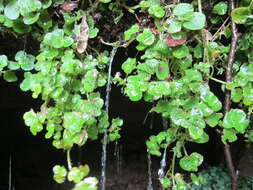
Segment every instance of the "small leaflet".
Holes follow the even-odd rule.
[[[86,50],[88,42],[89,32],[89,28],[86,20],[86,16],[83,16],[82,19],[82,21],[80,25],[80,34],[77,39],[77,49],[78,53],[82,54]]]

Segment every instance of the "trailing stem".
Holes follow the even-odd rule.
[[[235,55],[238,38],[239,36],[238,37],[237,27],[235,23],[231,20],[231,24],[232,36],[230,50],[227,63],[225,75],[226,79],[227,84],[228,83],[232,82],[232,69]],[[226,162],[231,178],[232,184],[231,189],[233,190],[237,190],[237,185],[238,173],[235,168],[233,162],[229,145],[225,145],[224,148],[224,152],[226,160]],[[225,93],[224,111],[224,115],[228,112],[229,112],[231,104],[231,92],[228,90],[226,90]],[[234,0],[230,0],[230,11],[232,11],[234,9],[235,5]]]
[[[102,151],[102,158],[101,160],[102,164],[101,181],[101,190],[105,190],[106,188],[106,161],[107,143],[107,139],[108,135],[107,133],[107,129],[105,129],[104,132],[103,142]],[[115,55],[117,51],[117,47],[113,47],[112,51],[111,52],[108,68],[108,77],[107,81],[106,94],[105,107],[107,114],[109,111],[109,103],[110,99],[111,85],[111,75],[112,65],[114,58]]]

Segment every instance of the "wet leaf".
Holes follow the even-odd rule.
[[[223,124],[222,126],[227,129],[233,128],[237,130],[238,132],[243,133],[244,133],[249,124],[249,120],[246,117],[246,115],[243,110],[237,109],[231,109],[225,116],[223,120]]]
[[[8,59],[6,55],[0,55],[0,70],[4,70],[2,69],[8,65]]]
[[[190,30],[199,30],[203,28],[204,28],[206,20],[206,18],[204,14],[199,12],[195,12],[193,13],[193,17],[192,19],[188,21],[183,23],[183,27]]]
[[[163,8],[161,6],[157,5],[155,5],[151,6],[148,10],[149,14],[153,15],[158,18],[163,18],[165,16],[165,12]]]
[[[220,120],[223,116],[223,114],[221,113],[215,113],[211,115],[206,118],[206,121],[209,126],[213,127],[217,126]]]
[[[227,3],[225,2],[220,2],[218,3],[214,6],[213,11],[215,14],[221,15],[225,15],[227,13],[228,7]]]
[[[175,58],[181,59],[188,56],[189,54],[189,50],[188,46],[184,45],[182,45],[174,49],[174,51],[172,53]]]
[[[4,14],[8,19],[13,20],[17,19],[19,16],[18,6],[18,2],[15,0],[11,0],[4,9]]]
[[[136,63],[136,59],[134,58],[129,58],[121,65],[123,66],[121,66],[123,70],[126,74],[130,74],[133,70],[134,68],[135,70]]]
[[[164,80],[168,78],[169,74],[169,68],[168,63],[164,62],[163,63],[162,61],[158,63],[156,70],[156,75],[159,80]]]
[[[145,29],[142,33],[137,36],[136,40],[146,46],[149,46],[153,44],[155,40],[155,36],[154,35],[149,29]]]
[[[251,12],[250,7],[241,7],[233,9],[232,14],[231,12],[232,19],[235,23],[240,24],[244,24],[247,20],[248,18],[252,18],[252,16]]]
[[[169,25],[168,29],[168,33],[176,33],[181,31],[182,27],[182,26],[181,22],[180,22],[176,20],[172,20],[174,19],[168,21]]]
[[[65,167],[63,166],[57,165],[53,167],[54,179],[57,183],[63,183],[65,180],[67,175],[67,171]]]
[[[131,28],[125,31],[124,34],[124,40],[127,41],[131,39],[133,35],[137,33],[139,31],[139,27],[136,23],[136,25],[131,26]]]
[[[231,143],[232,142],[236,141],[237,140],[236,131],[232,129],[224,129],[223,132],[222,138],[221,138],[223,143],[226,144],[227,144],[227,141]]]
[[[202,164],[203,160],[203,156],[201,154],[194,152],[195,153],[190,154],[192,155],[186,156],[180,159],[179,164],[181,168],[187,171],[196,171],[198,170],[198,166],[200,166]]]
[[[182,17],[186,15],[191,14],[193,13],[193,9],[194,10],[192,5],[188,3],[180,3],[174,8],[173,13],[174,15],[178,16],[182,16]]]
[[[14,82],[18,80],[18,79],[14,72],[10,71],[5,71],[3,77],[7,82]]]

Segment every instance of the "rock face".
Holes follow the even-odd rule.
[[[240,176],[245,177],[249,176],[253,176],[253,146],[250,147],[245,149],[245,150],[239,162],[239,171]]]

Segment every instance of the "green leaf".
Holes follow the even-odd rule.
[[[231,91],[231,95],[232,101],[237,103],[240,102],[243,97],[243,92],[241,88],[233,88]]]
[[[166,44],[165,43],[163,40],[159,40],[155,45],[154,47],[155,53],[158,52],[162,54],[167,55],[170,51],[170,49],[168,45]],[[145,55],[147,52],[148,51],[145,51]]]
[[[186,156],[180,159],[179,164],[181,168],[187,171],[196,171],[198,170],[198,166],[200,166],[202,164],[203,160],[203,156],[201,154],[194,152],[195,153],[190,154],[192,155]]]
[[[159,80],[164,80],[168,78],[169,76],[169,68],[168,63],[162,61],[160,62],[159,62],[156,68],[156,75]]]
[[[221,110],[222,106],[221,102],[219,100],[213,93],[209,91],[203,91],[205,90],[201,91],[201,98],[212,110],[216,112],[220,110]]]
[[[232,19],[235,23],[240,24],[244,24],[247,20],[248,18],[252,18],[252,16],[251,12],[250,7],[241,7],[233,9],[232,14],[231,12]]]
[[[5,71],[3,77],[7,82],[14,82],[18,80],[18,79],[14,72],[10,71]]]
[[[135,68],[136,66],[136,59],[134,58],[128,58],[122,65],[121,67],[126,74],[130,74]]]
[[[31,30],[31,26],[29,25],[24,24],[22,20],[21,22],[21,19],[17,19],[19,20],[15,20],[13,23],[13,29],[16,33],[21,34],[29,33]]]
[[[249,120],[246,117],[246,115],[243,110],[237,109],[231,109],[225,116],[223,120],[223,124],[222,126],[227,129],[233,128],[237,130],[238,132],[243,133],[244,133],[249,124]]]
[[[188,3],[180,3],[178,4],[177,4],[173,11],[173,14],[177,16],[184,16],[190,14],[192,14],[194,10],[192,5]]]
[[[201,136],[197,139],[194,139],[193,142],[201,144],[206,143],[209,141],[209,137],[205,132],[201,135],[203,136]]]
[[[7,66],[8,64],[8,59],[6,55],[0,55],[0,71],[4,69],[3,68]]]
[[[236,131],[232,129],[224,129],[223,132],[222,138],[222,142],[225,144],[227,144],[227,141],[231,143],[232,142],[233,142],[237,140]]]
[[[174,48],[176,49],[172,52],[173,56],[179,59],[181,59],[185,57],[189,56],[190,52],[189,54],[189,48],[185,45],[181,45],[181,46]]]
[[[195,139],[199,139],[204,133],[204,130],[200,127],[194,124],[193,124],[188,127],[189,133],[191,138]]]
[[[202,77],[201,73],[199,71],[191,69],[187,69],[185,72],[185,76],[183,78],[188,82],[192,81],[196,81],[201,82],[203,80]]]
[[[140,91],[141,90],[133,87],[126,87],[125,90],[125,92],[132,102],[133,101],[139,101],[142,97],[142,92]]]
[[[194,57],[197,58],[202,58],[203,54],[203,44],[202,43],[198,43],[198,44],[194,49]]]
[[[162,184],[163,188],[167,188],[171,186],[172,182],[171,179],[167,178],[161,178],[159,179],[161,184]]]
[[[86,178],[82,181],[76,184],[74,188],[72,189],[75,190],[97,190],[97,188],[98,180],[94,177],[88,177]]]
[[[183,27],[190,30],[199,30],[203,28],[204,28],[206,20],[206,18],[204,14],[199,12],[195,12],[193,13],[193,17],[192,19],[188,21],[183,23]]]
[[[8,19],[13,20],[17,19],[19,16],[18,5],[16,0],[11,0],[4,9],[4,14]]]
[[[225,2],[220,2],[218,3],[214,6],[213,11],[215,14],[221,15],[225,15],[227,13],[228,7],[227,3]]]
[[[28,71],[33,69],[34,67],[35,58],[34,56],[30,54],[26,54],[26,52],[22,51],[18,51],[20,52],[17,52],[15,56],[15,60],[18,61],[19,64],[22,70],[23,69],[24,71]]]
[[[20,65],[17,63],[19,62],[9,61],[8,68],[11,70],[16,70],[20,69]]]
[[[127,41],[131,39],[133,35],[137,33],[139,31],[139,27],[136,23],[135,25],[131,26],[131,28],[124,32],[124,40]]]
[[[57,29],[52,32],[46,34],[44,38],[43,42],[50,46],[55,47],[53,48],[58,48],[67,47],[73,44],[73,39],[69,37],[65,37],[64,35],[64,31],[61,29]]]
[[[144,29],[144,31],[142,33],[137,36],[136,40],[146,46],[149,46],[153,44],[155,40],[155,37],[153,33],[148,29]]]
[[[42,8],[42,3],[38,0],[17,0],[19,9],[21,14],[21,15],[25,17],[28,14],[36,11]]]
[[[4,10],[3,0],[0,0],[0,12],[1,14]]]
[[[155,5],[151,6],[148,10],[149,14],[153,15],[158,18],[163,18],[165,16],[165,12],[163,8],[161,6],[157,5]]]
[[[62,166],[57,165],[53,167],[53,171],[54,175],[53,177],[56,182],[59,183],[63,183],[65,180],[67,175],[67,171],[65,167],[63,166]]]
[[[82,128],[84,123],[85,123],[85,119],[80,113],[74,112],[66,112],[64,115],[64,127],[70,131],[71,133],[75,133],[80,132]]]
[[[173,19],[168,21],[169,25],[167,32],[168,30],[168,33],[176,33],[181,31],[182,27],[182,23],[176,20]]]
[[[206,121],[209,126],[214,127],[218,125],[219,121],[223,116],[223,114],[221,113],[215,113],[211,115],[206,118]]]
[[[91,39],[96,37],[99,31],[99,29],[97,28],[93,28],[89,30],[89,38]]]
[[[32,14],[34,13],[28,13],[30,14],[26,14],[23,19],[24,23],[28,25],[35,24],[33,23],[37,22],[40,16],[40,13]]]
[[[76,167],[72,167],[68,174],[68,180],[70,181],[74,181],[72,182],[77,183],[81,181],[85,176],[83,172],[81,171],[82,170]]]

